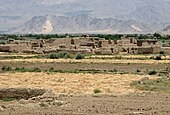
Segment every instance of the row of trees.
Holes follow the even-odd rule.
[[[151,39],[166,40],[170,40],[170,35],[161,35],[157,33],[153,34],[145,34],[147,35],[141,34],[142,35],[136,34],[130,34],[126,35],[120,34],[92,34],[88,36],[95,37],[104,38],[106,39],[117,40],[121,38],[123,36],[129,37],[133,37],[137,39]],[[68,36],[72,38],[73,37],[81,37],[85,35],[64,34],[34,34],[18,35],[11,35],[3,34],[5,35],[0,35],[1,36],[0,39],[4,39],[2,40],[9,39],[13,39],[17,40],[26,39],[32,38],[30,39],[44,39],[59,38],[64,38]]]

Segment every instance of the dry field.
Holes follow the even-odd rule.
[[[22,101],[16,101],[8,102],[0,101],[0,115],[100,115],[140,115],[138,114],[169,115],[170,113],[170,95],[162,93],[160,94],[147,91],[141,91],[134,87],[130,87],[131,82],[145,79],[150,80],[157,80],[157,75],[148,75],[148,73],[142,73],[145,72],[149,72],[150,69],[158,72],[165,71],[169,72],[168,68],[170,67],[170,60],[154,60],[146,59],[142,60],[139,58],[148,58],[152,55],[123,55],[121,59],[110,59],[116,57],[112,56],[97,56],[95,60],[95,57],[96,56],[90,56],[94,59],[87,58],[82,60],[70,59],[9,59],[11,58],[0,60],[0,69],[4,66],[10,67],[14,70],[19,67],[21,68],[23,67],[27,69],[36,68],[43,70],[48,70],[49,68],[53,68],[56,70],[63,70],[68,71],[64,73],[54,72],[26,72],[8,71],[4,71],[0,70],[0,88],[37,88],[50,89],[54,92],[57,97],[57,105],[49,104],[49,102],[30,102],[26,100],[27,103],[23,103]],[[93,74],[87,73],[71,73],[70,71],[78,70],[98,70],[104,73],[97,73]],[[6,55],[9,56],[21,56],[23,57],[34,56],[36,55]],[[115,70],[126,73],[109,73],[109,71],[112,71]],[[142,74],[136,73],[137,69],[141,69]],[[97,89],[99,94],[94,93]],[[6,56],[5,54],[0,56]],[[107,58],[109,59],[102,59]]]
[[[0,101],[0,115],[137,115],[141,114],[164,115],[169,115],[170,111],[169,107],[170,105],[170,95],[166,94],[148,93],[144,93],[135,89],[129,86],[132,81],[143,79],[144,76],[128,74],[121,75],[99,74],[63,74],[59,73],[55,74],[37,73],[0,73],[0,85],[2,89],[3,87],[8,88],[22,87],[29,88],[41,88],[52,89],[56,95],[59,95],[53,103],[51,100],[46,99],[47,102],[43,101],[37,102],[33,100],[23,101],[16,101],[8,102]],[[102,91],[100,95],[94,95],[93,90],[97,88]],[[154,75],[153,77],[148,77],[151,79],[157,79]]]
[[[154,60],[149,58],[156,56],[155,54],[149,55],[96,55],[86,56],[85,59],[80,60],[72,59],[46,59],[42,57],[42,59],[35,59],[34,56],[40,56],[41,58],[41,55],[24,54],[1,54],[0,57],[9,57],[6,59],[0,60],[0,62],[23,62],[21,61],[30,62],[57,62],[74,63],[119,63],[146,63],[150,64],[157,63],[170,63],[170,56],[168,55],[160,57],[163,59],[161,60]],[[17,59],[17,57],[22,58],[20,57],[26,58],[33,57],[30,59]],[[14,59],[10,59],[10,57],[15,57]]]
[[[28,54],[30,55],[26,54],[1,54],[0,57],[10,57],[15,56],[28,57],[36,56],[38,55]]]
[[[113,58],[128,59],[141,59],[139,60],[144,59],[142,60],[146,59],[150,59],[152,57],[157,56],[155,54],[141,55],[133,55],[127,54],[129,55],[98,55],[86,56],[86,59],[92,58],[93,59],[97,58],[98,59],[106,59]],[[164,55],[166,56],[162,56],[162,59],[170,59],[170,55]]]
[[[62,73],[49,74],[43,73],[1,73],[0,76],[0,87],[3,88],[42,88],[49,89],[53,90],[55,94],[63,94],[61,93],[68,94],[77,94],[81,95],[88,94],[94,94],[93,90],[96,89],[100,89],[102,92],[102,94],[109,94],[107,93],[114,94],[124,94],[133,93],[138,91],[130,87],[130,83],[133,81],[141,79],[141,78],[145,76],[135,75],[126,74],[122,75],[116,74],[117,75],[105,74],[82,74]]]
[[[170,60],[134,60],[136,59],[132,60],[128,60],[124,59],[118,60],[120,59],[113,59],[115,60],[111,59],[107,60],[95,59],[84,59],[80,60],[72,59],[7,59],[5,60],[0,60],[0,62],[36,62],[34,63],[39,62],[61,62],[65,63],[63,62],[68,63],[114,63],[112,64],[116,63],[120,64],[123,63],[127,64],[128,63],[145,63],[152,64],[156,63],[157,64],[161,63],[165,63],[169,64],[170,62]]]

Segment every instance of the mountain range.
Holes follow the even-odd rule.
[[[170,0],[0,0],[0,31],[3,31],[3,33],[8,33],[12,34],[14,33],[21,34],[32,33],[37,34],[41,33],[45,34],[56,33],[142,33],[140,34],[149,33],[160,32],[164,33],[169,34],[169,29],[167,29],[170,25]]]

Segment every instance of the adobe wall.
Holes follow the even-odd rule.
[[[113,40],[106,40],[102,38],[84,37],[77,37],[73,38],[64,38],[60,39],[60,38],[45,40],[31,40],[25,41],[15,40],[11,41],[10,40],[11,44],[5,45],[1,45],[0,47],[0,51],[12,52],[37,53],[50,53],[54,52],[67,51],[71,53],[79,53],[90,54],[88,53],[94,54],[92,53],[101,54],[116,54],[120,53],[139,54],[151,54],[153,53],[158,54],[161,50],[161,44],[158,42],[154,40],[149,41],[149,42],[146,40],[138,40],[138,41],[133,38],[131,38],[127,39],[123,38],[120,40],[115,41]],[[170,50],[166,48],[163,50],[169,54]]]
[[[151,47],[139,47],[137,53],[140,54],[153,54],[153,48]]]
[[[0,52],[9,52],[10,50],[10,46],[8,45],[0,45]]]
[[[71,45],[71,39],[69,38],[64,38],[60,39],[56,39],[51,43],[48,44],[48,46],[52,46],[57,47],[62,44],[66,44],[64,45],[69,46]]]
[[[23,50],[29,49],[31,48],[26,45],[19,44],[17,45],[11,45],[10,48],[10,52],[23,52]]]
[[[162,47],[162,49],[161,50],[165,52],[163,53],[170,55],[170,47]]]
[[[154,46],[153,49],[153,54],[159,54],[160,50],[161,52],[161,47],[157,46]]]

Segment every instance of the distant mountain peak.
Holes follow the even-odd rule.
[[[126,21],[119,20],[112,18],[106,18],[102,19],[98,18],[93,18],[87,15],[83,15],[73,16],[72,17],[68,16],[59,16],[51,15],[48,15],[44,16],[36,16],[31,19],[31,20],[20,26],[9,30],[7,33],[16,33],[23,34],[27,33],[40,34],[62,33],[107,33],[105,34],[110,33],[135,33],[152,32],[141,23],[137,23],[139,22],[131,20],[129,22],[128,20]]]
[[[41,32],[45,30],[51,32],[62,32],[81,31],[112,30],[118,32],[128,32],[124,30],[131,30],[132,28],[137,30],[141,30],[141,32],[155,31],[159,31],[166,27],[170,24],[170,0],[1,0],[0,5],[0,31],[4,31],[17,26],[21,25],[22,30],[15,30],[18,31],[23,31],[23,33],[28,32],[28,33],[35,32]],[[46,30],[47,25],[52,29]],[[134,25],[136,21],[137,25]],[[31,19],[34,15],[35,17]]]
[[[169,34],[170,36],[170,25],[168,26],[161,31],[162,34]]]

